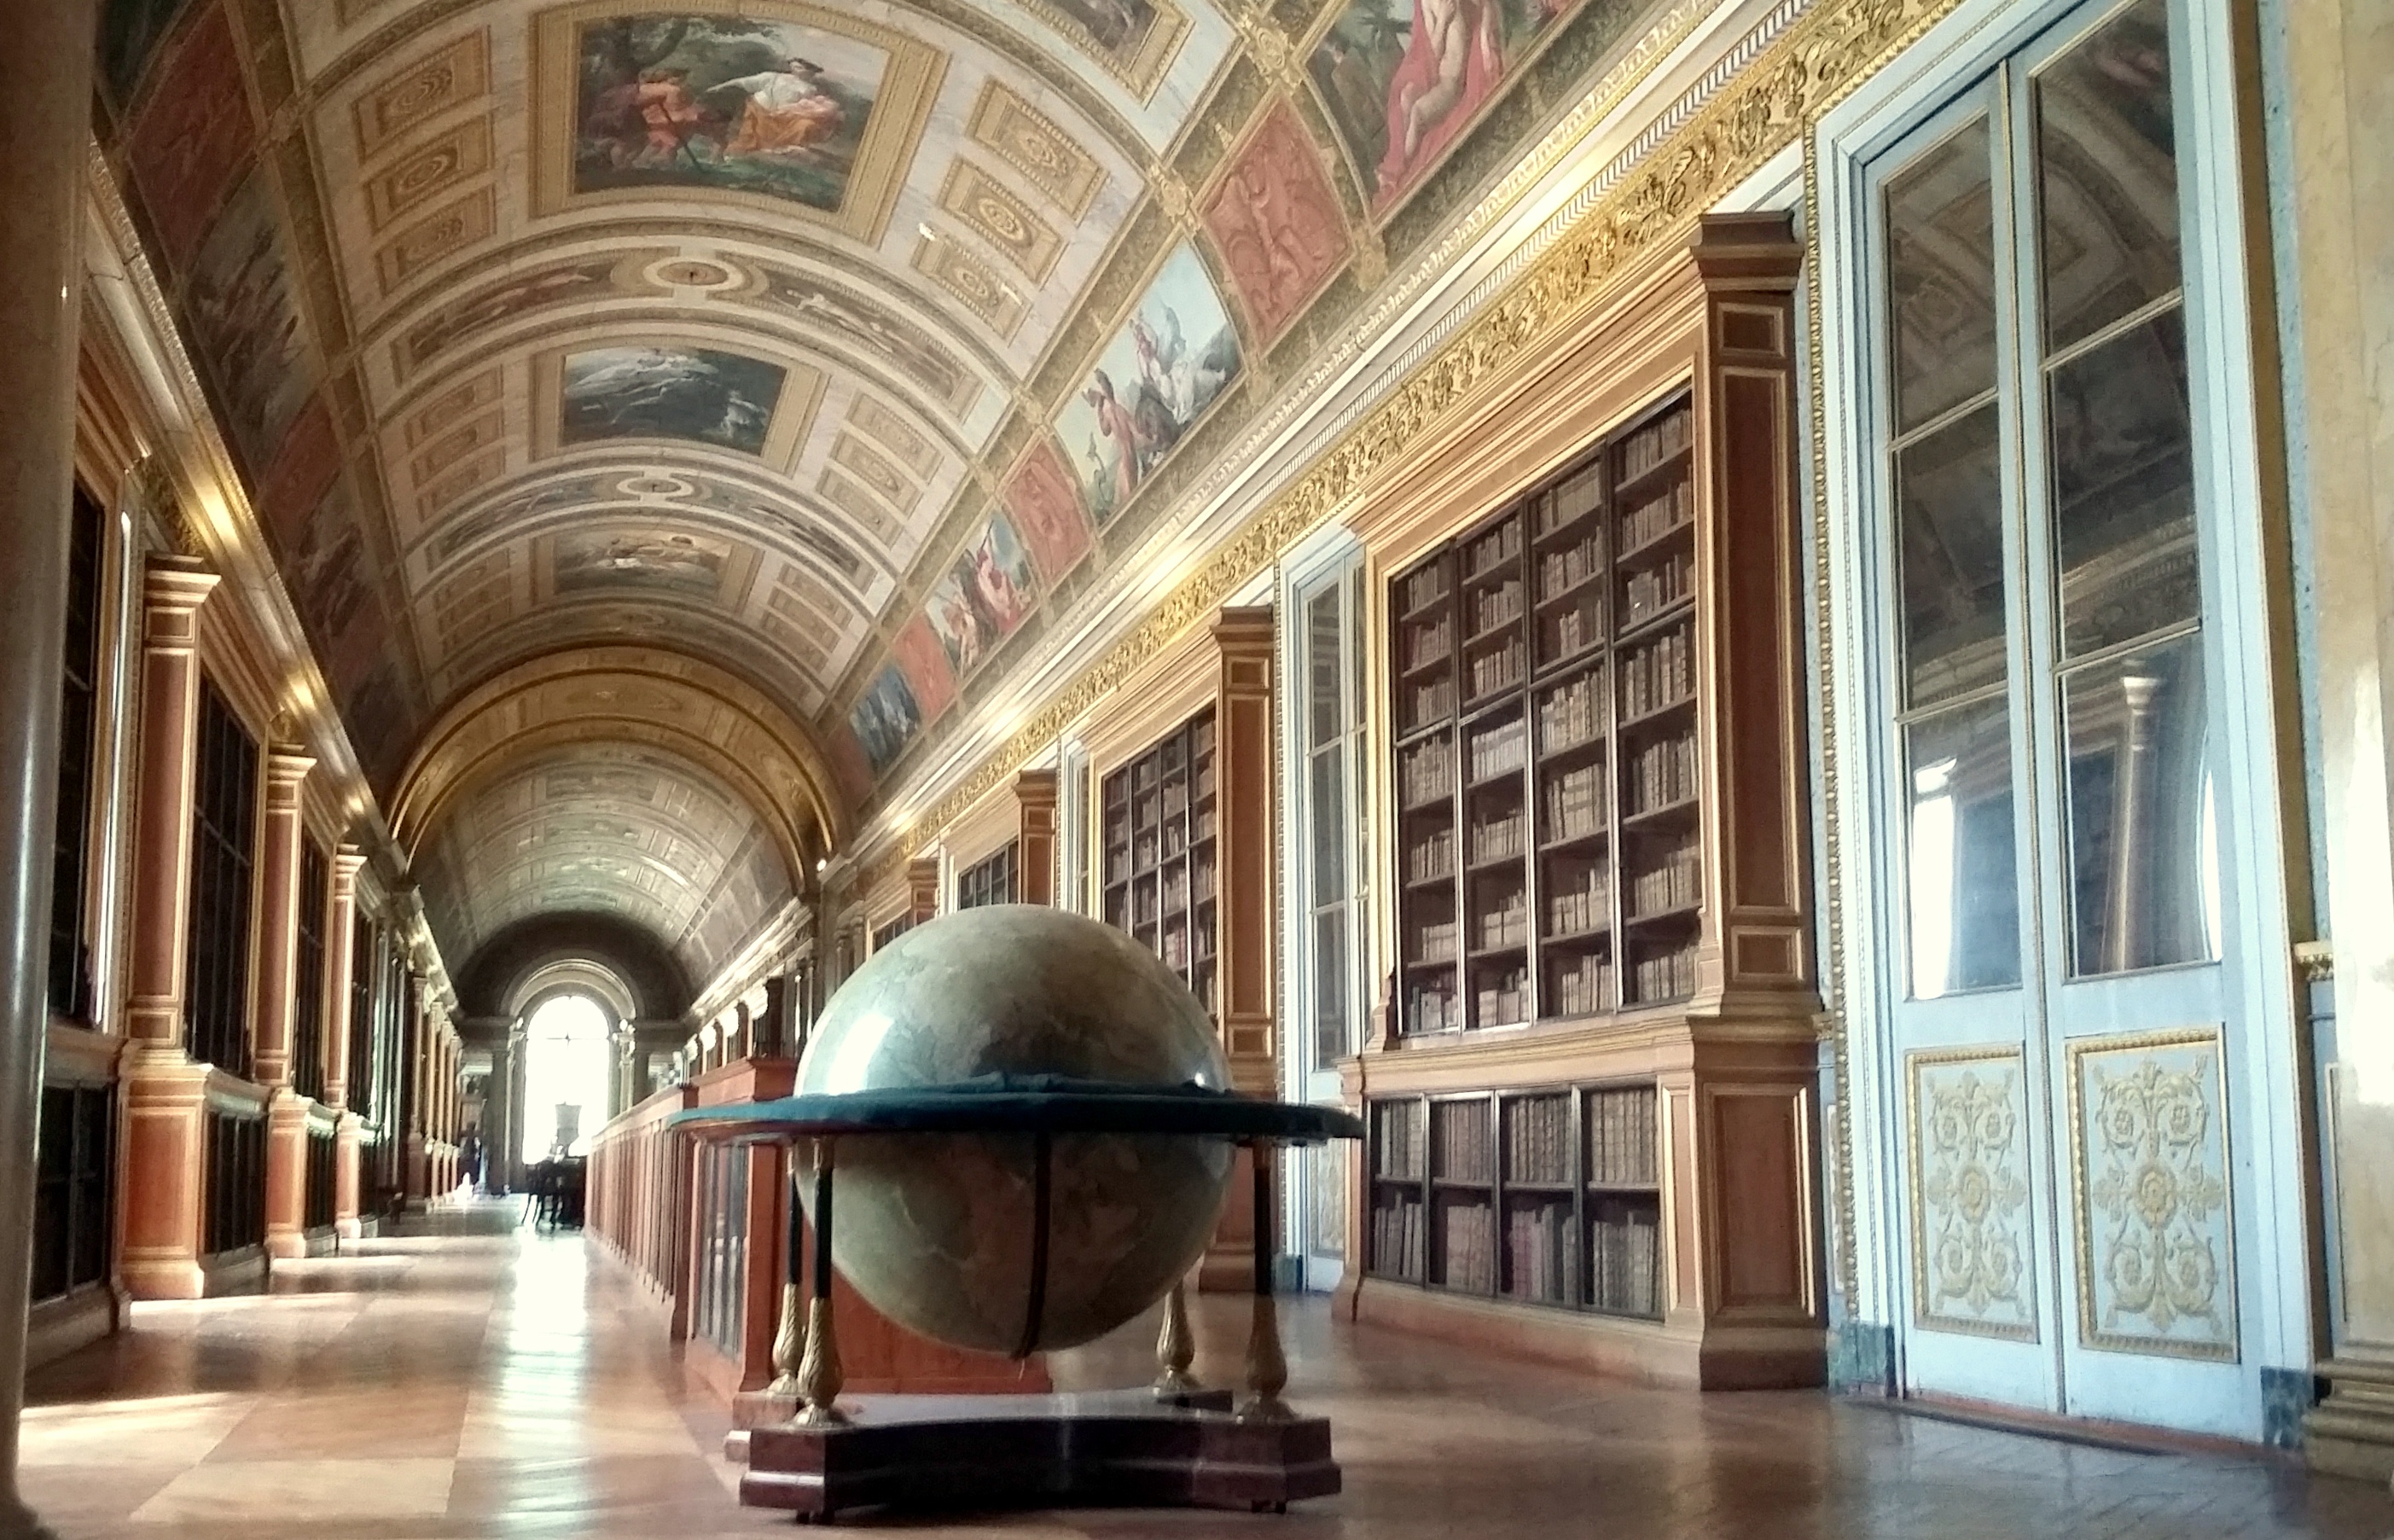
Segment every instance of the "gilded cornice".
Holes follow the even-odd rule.
[[[1734,83],[1651,151],[1641,171],[1595,201],[1509,287],[1427,360],[1282,492],[1254,514],[1121,640],[1024,720],[1005,744],[934,804],[873,868],[874,875],[912,854],[915,832],[943,828],[1128,679],[1152,655],[1224,602],[1290,545],[1352,502],[1371,480],[1476,392],[1505,375],[1512,362],[1550,338],[1587,308],[1627,264],[1690,230],[1698,214],[1809,129],[1817,119],[1957,5],[1960,0],[1825,0],[1759,56]]]

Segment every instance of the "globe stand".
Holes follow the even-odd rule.
[[[801,1521],[823,1521],[858,1507],[996,1509],[1072,1506],[1186,1507],[1284,1511],[1288,1502],[1335,1494],[1342,1487],[1326,1418],[1295,1415],[1280,1398],[1288,1379],[1272,1291],[1272,1159],[1280,1142],[1361,1137],[1361,1122],[1336,1110],[1254,1100],[1201,1086],[997,1077],[977,1082],[796,1095],[775,1101],[685,1111],[675,1125],[704,1139],[738,1143],[813,1141],[815,1239],[803,1350],[795,1374],[800,1411],[787,1423],[751,1429],[741,1503],[791,1511]],[[1024,1353],[1037,1350],[1045,1304],[1054,1137],[1059,1133],[1219,1139],[1249,1149],[1254,1178],[1255,1291],[1243,1401],[1234,1414],[1229,1392],[1146,1387],[1092,1394],[859,1394],[841,1405],[842,1373],[832,1311],[834,1138],[923,1134],[1029,1134],[1036,1150]],[[1157,1344],[1162,1373],[1184,1380],[1194,1355],[1185,1299],[1174,1292]]]
[[[793,1161],[789,1165],[789,1201],[785,1244],[785,1276],[776,1333],[771,1350],[771,1365],[776,1374],[764,1391],[768,1397],[791,1402],[794,1410],[803,1397],[798,1375],[808,1338],[805,1297],[800,1283],[802,1263],[803,1212],[796,1165]]]
[[[1159,1402],[1181,1402],[1203,1389],[1188,1372],[1194,1359],[1194,1347],[1187,1310],[1184,1283],[1175,1283],[1167,1296],[1156,1348],[1159,1374],[1151,1389]]]
[[[1266,1139],[1248,1144],[1253,1173],[1254,1301],[1246,1363],[1247,1398],[1234,1415],[1241,1423],[1286,1423],[1296,1420],[1296,1414],[1279,1398],[1287,1382],[1287,1365],[1279,1335],[1272,1278],[1273,1226],[1270,1177],[1273,1145]]]
[[[815,1140],[815,1252],[813,1272],[813,1296],[809,1307],[805,1351],[797,1376],[803,1406],[796,1421],[804,1428],[823,1428],[846,1425],[848,1417],[835,1404],[844,1381],[833,1318],[833,1200],[834,1140],[820,1138]]]

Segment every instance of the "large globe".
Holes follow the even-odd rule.
[[[835,1146],[833,1248],[837,1270],[882,1313],[927,1337],[960,1348],[1009,1354],[1075,1347],[1131,1319],[1162,1296],[1198,1259],[1224,1203],[1232,1154],[1223,1140],[1157,1135],[1054,1135],[1046,1274],[1034,1292],[1034,1136],[893,1134],[842,1137]],[[877,952],[837,991],[813,1030],[797,1073],[799,1093],[836,1093],[948,1085],[993,1074],[1051,1074],[1148,1087],[1189,1084],[1227,1090],[1228,1076],[1207,1013],[1173,971],[1117,929],[1042,905],[998,905],[959,912],[917,926]],[[800,1145],[801,1177],[811,1177],[809,1151]],[[812,1182],[801,1186],[812,1214]]]

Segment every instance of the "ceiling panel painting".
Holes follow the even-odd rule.
[[[427,902],[467,949],[499,916],[587,901],[657,929],[701,978],[790,882],[759,875],[757,847],[780,867],[983,705],[1009,672],[1067,631],[1042,610],[1097,596],[1249,431],[1259,405],[1320,362],[1371,290],[1566,110],[1657,0],[1279,0],[1268,7],[1190,0],[105,0],[99,47],[102,141],[353,744],[386,798],[454,713],[497,681],[617,645],[703,673],[796,725],[775,790],[697,811],[739,769],[670,778],[626,745],[564,756],[566,719],[480,727],[478,775],[519,753],[542,772],[482,781],[417,850]],[[651,805],[566,775],[567,762],[651,776]],[[656,861],[705,879],[667,883]]]

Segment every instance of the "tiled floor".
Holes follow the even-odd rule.
[[[23,1437],[26,1494],[60,1535],[290,1540],[358,1537],[763,1535],[786,1521],[734,1505],[733,1470],[716,1457],[725,1420],[704,1396],[685,1393],[657,1312],[581,1240],[472,1232],[497,1214],[452,1218],[441,1235],[369,1243],[348,1257],[287,1268],[269,1297],[139,1309],[133,1330],[38,1375]],[[1374,1332],[1334,1329],[1317,1301],[1292,1312],[1293,1401],[1333,1416],[1348,1491],[1283,1517],[1082,1512],[899,1528],[927,1536],[1000,1531],[1012,1537],[1254,1536],[1257,1540],[1564,1540],[1568,1537],[1929,1537],[1939,1540],[2269,1536],[2378,1540],[2394,1533],[2394,1503],[2378,1488],[2306,1476],[2291,1462],[2122,1454],[1972,1428],[1797,1394],[1696,1396],[1634,1389]],[[1134,1383],[1148,1372],[1144,1323],[1058,1364],[1059,1383]],[[1232,1378],[1244,1328],[1237,1301],[1201,1300],[1199,1374]]]

